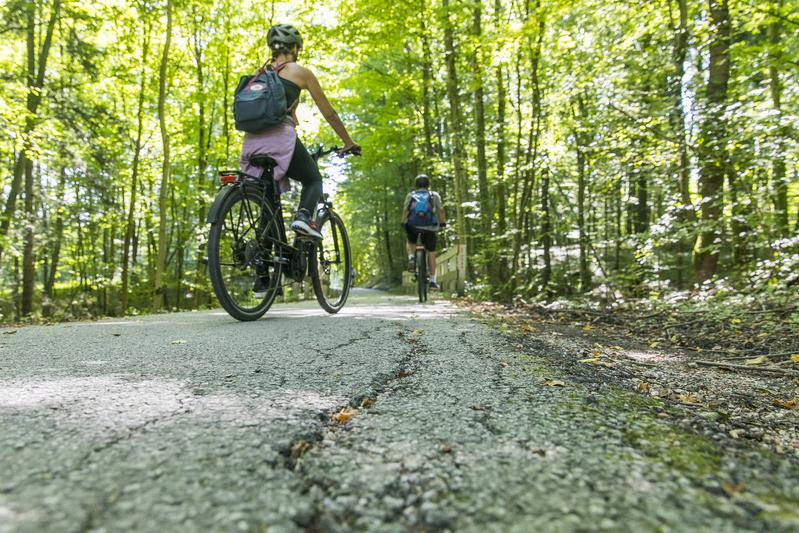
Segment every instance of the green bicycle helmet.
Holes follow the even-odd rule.
[[[275,50],[283,48],[290,48],[296,44],[300,50],[302,47],[303,42],[298,30],[292,26],[287,24],[278,24],[269,28],[267,36],[267,43],[270,49]]]

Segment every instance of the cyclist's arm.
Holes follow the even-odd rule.
[[[406,223],[408,218],[409,212],[407,208],[406,207],[403,211],[402,215],[402,219],[401,221],[403,224]]]
[[[355,145],[346,128],[327,98],[316,77],[313,72],[306,68],[302,67],[302,78],[318,109],[326,120],[345,144],[343,150],[345,151]]]

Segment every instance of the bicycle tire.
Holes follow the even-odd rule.
[[[422,303],[427,300],[427,270],[426,249],[416,250],[417,274],[417,290],[419,298],[419,302]]]
[[[271,246],[262,244],[266,234],[279,239],[278,222],[272,207],[265,203],[260,189],[249,187],[239,189],[228,195],[220,209],[219,218],[211,225],[208,242],[208,267],[213,289],[221,306],[234,318],[241,321],[257,320],[267,312],[276,298],[281,281],[282,265],[272,260]],[[265,296],[257,297],[254,292],[256,280],[268,276],[268,280],[262,287]]]
[[[330,314],[334,314],[341,310],[346,303],[353,281],[353,273],[351,251],[347,233],[343,221],[335,212],[330,212],[320,221],[319,230],[323,237],[313,248],[310,259],[311,275],[314,292],[319,305]]]

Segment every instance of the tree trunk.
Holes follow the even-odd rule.
[[[646,232],[649,228],[649,218],[650,214],[648,181],[646,173],[641,167],[636,170],[636,182],[637,202],[635,208],[635,222],[634,224],[636,233],[639,234]]]
[[[549,171],[546,169],[542,172],[541,185],[541,241],[543,249],[543,256],[544,266],[541,273],[541,280],[540,289],[542,292],[546,290],[550,281],[552,272],[551,259],[551,246],[552,242],[551,233],[550,204],[549,206]]]
[[[694,270],[696,280],[700,282],[710,279],[716,272],[720,251],[720,229],[723,210],[723,185],[727,167],[725,113],[728,83],[730,74],[730,57],[729,52],[731,24],[729,14],[727,0],[709,0],[711,25],[709,53],[709,72],[706,90],[706,103],[704,115],[700,129],[700,142],[698,148],[700,171],[700,192],[702,199],[700,222],[701,231],[695,245]]]
[[[739,179],[731,165],[727,165],[727,177],[729,197],[729,203],[731,212],[730,225],[732,236],[733,263],[739,268],[744,268],[749,257],[748,245],[748,241],[747,237],[750,229],[747,220],[747,216],[749,212],[746,201],[740,197],[745,196],[749,196],[744,183]]]
[[[485,116],[484,99],[483,60],[481,47],[482,33],[482,6],[479,2],[475,4],[473,12],[473,33],[475,40],[475,48],[473,52],[474,86],[475,137],[477,156],[478,182],[480,202],[481,239],[483,254],[487,251],[485,247],[491,233],[491,218],[492,212],[487,175]]]
[[[585,219],[585,200],[587,184],[587,164],[585,152],[588,147],[586,136],[583,131],[587,113],[582,95],[576,98],[580,116],[575,115],[576,124],[574,132],[577,162],[578,181],[577,202],[577,218],[579,234],[579,262],[580,290],[586,293],[591,287],[591,277],[588,258],[589,248]]]
[[[430,107],[432,76],[432,64],[430,56],[430,48],[426,18],[428,14],[427,8],[425,0],[420,0],[420,7],[421,40],[422,52],[422,97],[423,125],[425,141],[424,148],[425,156],[429,159],[425,164],[429,166],[434,152],[433,147],[433,127]]]
[[[773,17],[773,21],[769,26],[769,58],[770,92],[778,123],[775,129],[774,150],[772,157],[772,180],[775,196],[776,225],[778,234],[783,238],[789,236],[788,203],[788,181],[786,177],[785,146],[785,139],[788,134],[788,129],[784,122],[781,106],[782,86],[780,78],[779,65],[782,56],[780,39],[781,27],[780,19]],[[782,7],[784,0],[778,0],[775,5],[778,9]]]
[[[58,204],[56,210],[56,218],[53,231],[51,238],[50,255],[50,267],[44,281],[44,299],[42,307],[44,316],[46,317],[51,315],[51,311],[54,304],[55,292],[54,288],[60,257],[64,226],[64,217],[63,212],[65,201],[66,179],[66,167],[63,167],[59,175],[59,180],[57,186],[56,195],[58,199]]]
[[[28,88],[26,100],[27,113],[24,130],[22,134],[22,146],[15,162],[13,178],[10,186],[9,193],[0,223],[0,258],[4,251],[3,242],[9,231],[11,222],[14,216],[18,194],[26,168],[32,146],[32,136],[37,123],[37,113],[41,100],[45,78],[46,68],[54,30],[61,10],[61,0],[55,0],[42,45],[37,58],[35,41],[36,31],[35,11],[36,5],[33,1],[29,3],[28,20],[26,33],[27,51],[27,77],[26,81]]]
[[[382,228],[388,267],[388,278],[393,281],[394,277],[394,260],[391,247],[390,231],[389,230],[390,224],[388,204],[388,187],[384,182],[383,207]]]
[[[121,313],[125,315],[129,306],[129,273],[131,258],[131,247],[136,227],[135,210],[137,199],[139,163],[141,154],[144,119],[144,107],[146,84],[146,68],[149,51],[149,39],[150,29],[148,24],[142,44],[142,53],[140,81],[137,112],[137,129],[131,175],[130,195],[125,235],[123,247],[123,255],[121,279]]]
[[[621,178],[617,178],[614,192],[615,212],[615,231],[614,254],[614,270],[618,273],[621,269],[621,246],[623,233],[622,216],[622,211],[623,195],[622,190],[623,186]]]
[[[170,186],[170,153],[169,138],[166,123],[165,108],[167,72],[172,29],[172,0],[167,0],[166,11],[167,17],[166,40],[164,45],[160,68],[159,79],[158,113],[163,149],[163,155],[162,176],[159,193],[159,221],[156,262],[154,276],[153,310],[158,311],[163,307],[164,303],[166,259],[167,251],[167,203]]]
[[[35,275],[34,252],[34,239],[35,233],[34,228],[35,222],[34,203],[34,182],[33,163],[31,159],[26,159],[25,178],[25,200],[24,235],[22,277],[21,314],[23,317],[31,315],[33,304],[33,299]]]
[[[463,206],[466,196],[466,181],[465,176],[461,110],[456,67],[456,54],[454,45],[453,30],[449,10],[449,0],[442,0],[444,19],[445,52],[447,73],[447,92],[450,105],[451,139],[453,149],[452,155],[455,177],[456,217],[456,229],[458,245],[466,244],[467,236],[465,215]],[[463,291],[460,287],[457,294],[462,295]]]
[[[687,23],[688,15],[687,0],[677,0],[679,21],[677,26],[672,28],[674,35],[672,54],[672,61],[674,72],[671,82],[672,112],[671,120],[673,129],[678,140],[678,157],[679,193],[684,209],[685,217],[690,220],[695,220],[695,213],[690,194],[690,166],[687,143],[685,116],[683,101],[683,80],[685,73],[685,64],[688,48],[688,32]]]
[[[210,131],[206,132],[210,139],[206,140],[205,95],[206,87],[205,74],[203,68],[203,48],[201,39],[202,29],[195,28],[194,37],[194,52],[199,99],[198,104],[198,132],[197,145],[198,153],[197,158],[198,171],[197,190],[199,194],[199,199],[197,209],[198,224],[204,224],[206,216],[206,206],[203,193],[208,186],[205,180],[205,174],[207,167],[207,143],[211,139]],[[198,306],[205,300],[204,289],[206,285],[206,265],[204,258],[206,254],[205,244],[202,240],[196,253],[196,274],[194,284],[194,297],[193,302]]]
[[[508,274],[508,261],[506,255],[508,247],[508,241],[506,237],[507,227],[507,196],[505,178],[505,165],[506,161],[505,146],[506,95],[505,78],[502,64],[498,64],[496,68],[497,111],[496,120],[496,171],[495,204],[497,219],[497,228],[498,236],[496,248],[497,252],[497,260],[490,262],[495,267],[492,272],[492,284],[495,288],[494,292],[501,300],[508,300],[508,295],[503,291],[498,291],[499,287],[507,286]],[[494,9],[494,17],[496,26],[501,27],[502,4],[501,0],[495,0]]]
[[[516,60],[515,69],[516,85],[515,89],[516,105],[516,128],[515,155],[513,179],[512,200],[513,211],[512,215],[513,233],[512,259],[510,265],[512,273],[509,282],[509,294],[514,296],[519,280],[519,260],[522,242],[521,235],[521,216],[522,210],[519,189],[519,185],[522,181],[520,177],[522,171],[521,164],[523,153],[522,144],[523,117],[522,110],[522,81],[524,77],[522,71],[522,54],[518,53]]]

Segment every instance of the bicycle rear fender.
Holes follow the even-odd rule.
[[[208,213],[206,223],[213,224],[217,222],[221,208],[227,196],[238,188],[235,186],[226,186],[221,188],[217,194],[213,203]]]

